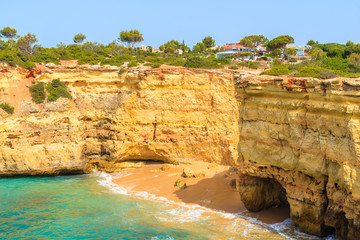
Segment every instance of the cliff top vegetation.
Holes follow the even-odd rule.
[[[82,33],[76,34],[73,39],[74,44],[65,44],[61,42],[55,47],[45,48],[40,45],[35,34],[29,33],[23,36],[17,36],[17,30],[10,27],[4,27],[0,32],[0,61],[13,66],[18,66],[28,69],[35,67],[35,63],[49,63],[60,64],[60,60],[78,60],[78,64],[103,65],[134,67],[141,65],[149,66],[156,68],[164,64],[176,66],[183,66],[193,68],[223,68],[236,69],[240,66],[256,69],[261,65],[273,68],[265,71],[261,74],[278,75],[307,76],[311,77],[328,78],[339,76],[346,77],[360,77],[360,45],[349,41],[345,44],[333,43],[322,44],[311,40],[307,43],[308,57],[302,57],[296,56],[297,52],[292,48],[288,48],[288,44],[295,43],[294,38],[288,35],[279,36],[271,40],[262,35],[245,36],[239,43],[244,46],[255,50],[251,52],[236,52],[228,57],[220,58],[214,57],[217,52],[227,50],[222,47],[215,47],[215,41],[211,36],[207,36],[191,48],[183,41],[171,40],[161,45],[157,51],[150,46],[141,48],[136,46],[144,40],[142,33],[135,29],[131,30],[121,31],[117,39],[106,45],[96,42],[85,41],[86,35]],[[251,55],[253,59],[261,54],[258,47],[264,46],[268,51],[255,61],[242,61],[245,57]]]

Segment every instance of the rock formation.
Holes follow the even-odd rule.
[[[114,168],[119,166],[118,162],[129,160],[155,160],[172,163],[196,160],[226,164],[236,164],[237,158],[238,128],[237,124],[238,114],[234,88],[231,72],[208,70],[189,70],[184,68],[164,69],[132,70],[119,75],[118,68],[88,67],[68,67],[51,65],[51,69],[42,69],[42,73],[33,70],[31,75],[17,71],[10,71],[0,76],[4,91],[0,95],[1,100],[15,106],[15,115],[8,115],[0,109],[4,116],[0,120],[0,176],[68,174],[88,172],[93,168],[111,169],[110,163],[115,163]],[[46,102],[42,104],[33,104],[28,88],[34,81],[46,83],[59,77],[66,85],[73,98],[72,100],[61,98],[54,102]]]
[[[360,149],[359,102],[359,80],[346,80],[340,79],[328,80],[285,78],[264,76],[255,78],[237,78],[237,84],[240,118],[239,123],[240,135],[238,148],[239,152],[240,192],[241,197],[248,209],[257,211],[269,207],[274,207],[284,204],[289,204],[292,222],[303,231],[322,236],[334,230],[340,239],[360,239],[359,205],[360,201],[360,170],[359,165]]]
[[[135,164],[127,161],[151,159],[170,163],[187,162],[195,160],[237,166],[240,175],[237,188],[246,207],[253,211],[289,204],[293,223],[303,231],[322,236],[334,231],[340,239],[360,239],[360,177],[359,158],[360,154],[359,99],[360,81],[344,79],[322,80],[317,79],[262,76],[235,71],[176,68],[146,69],[133,69],[119,75],[117,67],[79,66],[58,66],[51,64],[38,70],[30,72],[7,69],[0,71],[0,100],[15,106],[15,114],[9,115],[0,109],[0,176],[41,175],[84,173],[96,169],[111,171]],[[34,82],[46,82],[59,77],[66,85],[73,98],[38,104],[32,102],[28,88]]]

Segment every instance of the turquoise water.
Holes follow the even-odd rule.
[[[294,239],[317,239],[310,236],[298,234],[288,227],[289,222],[271,226],[261,224],[254,221],[253,223],[246,221],[242,218],[230,214],[218,213],[201,208],[172,205],[161,202],[142,199],[138,197],[121,194],[121,189],[114,188],[109,182],[109,175],[99,174],[90,175],[5,179],[0,179],[0,239],[154,239],[286,239],[290,237]]]

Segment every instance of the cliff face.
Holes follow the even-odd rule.
[[[238,115],[234,84],[230,73],[200,70],[173,69],[135,70],[118,75],[118,69],[90,69],[57,67],[53,69],[43,69],[35,81],[46,82],[59,77],[66,84],[74,100],[60,98],[54,102],[47,102],[43,104],[32,103],[28,87],[32,82],[17,71],[4,72],[1,76],[1,82],[3,86],[2,100],[16,107],[15,115],[8,115],[1,110],[0,129],[0,176],[79,173],[86,172],[93,168],[97,168],[100,163],[101,167],[128,160],[160,160],[166,162],[185,162],[196,160],[235,165],[237,160],[238,127],[237,123]]]
[[[360,84],[357,80],[332,80],[321,81],[313,79],[288,79],[269,77],[250,79],[245,77],[237,80],[237,84],[239,107],[239,119],[240,138],[238,147],[240,168],[240,193],[246,207],[254,211],[289,203],[292,222],[302,230],[312,234],[324,235],[335,229],[336,235],[342,239],[360,239],[359,205],[360,201],[360,170],[359,166],[360,148],[360,130],[359,121],[360,117],[358,92]]]
[[[158,160],[166,162],[189,162],[195,160],[239,166],[239,193],[247,208],[253,211],[289,204],[292,221],[303,231],[322,236],[335,229],[338,237],[345,239],[360,239],[360,168],[359,164],[360,150],[360,121],[359,97],[360,83],[355,80],[327,80],[282,78],[244,74],[232,71],[173,68],[134,70],[118,75],[118,68],[52,67],[51,69],[43,68],[31,73],[3,70],[0,74],[0,99],[16,107],[15,114],[9,115],[0,109],[0,176],[82,173],[98,168],[109,170],[128,166],[126,160]],[[59,78],[65,83],[73,99],[60,99],[42,104],[33,104],[28,88],[32,83],[34,76],[36,81],[48,83],[51,79]]]

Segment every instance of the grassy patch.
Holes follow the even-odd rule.
[[[291,72],[288,67],[288,65],[275,65],[272,69],[268,70],[265,71],[260,74],[262,75],[287,75]]]
[[[43,82],[40,82],[34,85],[29,88],[32,98],[32,99],[35,103],[39,104],[44,102],[46,96],[45,95],[45,86]]]
[[[238,63],[238,66],[240,66],[249,68],[254,69],[258,69],[259,67],[259,66],[256,62],[250,61],[246,61]]]
[[[7,103],[1,103],[0,106],[3,110],[9,114],[13,114],[14,110],[14,107],[11,106]]]
[[[145,66],[149,66],[153,68],[158,68],[163,64],[161,63],[147,63],[143,65]]]
[[[64,98],[72,99],[72,97],[68,92],[64,83],[59,80],[61,79],[53,79],[46,87],[46,89],[49,94],[48,98],[46,99],[49,101],[54,101],[61,97],[66,97]]]

